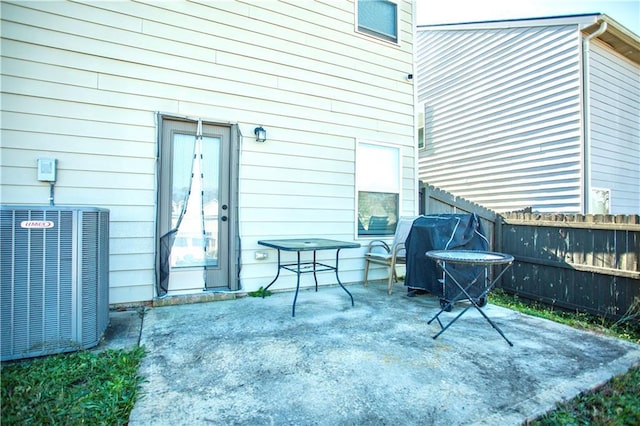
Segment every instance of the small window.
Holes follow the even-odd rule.
[[[382,39],[396,43],[398,42],[398,6],[395,2],[387,0],[357,0],[357,31],[378,37]]]
[[[610,208],[611,190],[603,188],[591,188],[591,192],[590,207],[589,213],[594,214],[610,214]]]
[[[433,138],[432,134],[433,128],[433,111],[431,107],[424,103],[421,109],[418,113],[418,148],[422,150],[433,149]]]
[[[425,119],[425,115],[423,111],[421,111],[418,115],[418,148],[420,149],[424,148],[424,139]]]
[[[359,141],[357,148],[356,171],[357,209],[357,237],[382,236],[390,236],[394,234],[399,212],[400,184],[400,148]]]

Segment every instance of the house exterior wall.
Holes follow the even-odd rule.
[[[105,207],[110,210],[110,303],[127,303],[150,300],[154,297],[157,132],[156,111],[237,125],[242,135],[239,165],[239,225],[242,244],[241,287],[249,292],[267,284],[276,273],[275,253],[265,261],[255,261],[258,239],[313,236],[355,241],[355,141],[361,139],[399,146],[402,158],[401,216],[417,212],[415,168],[413,86],[405,77],[413,71],[413,3],[399,1],[399,44],[389,43],[355,32],[355,2],[279,2],[85,2],[48,2],[2,2],[2,110],[0,163],[2,204],[48,204],[49,184],[36,181],[36,158],[58,158],[58,179],[55,186],[55,204]],[[340,265],[342,282],[362,280],[364,250],[343,250]],[[267,130],[267,142],[257,144],[252,130],[259,124]],[[295,287],[295,276],[282,276],[277,288]]]
[[[640,65],[629,60],[608,49],[604,43],[596,40],[590,44],[591,152],[591,186],[596,189],[609,190],[609,214],[638,214],[640,210]]]
[[[416,41],[418,109],[425,108],[425,148],[420,151],[419,177],[422,181],[499,212],[531,207],[538,211],[552,211],[579,212],[581,207],[581,187],[581,40],[577,26],[566,23],[562,25],[504,26],[499,28],[466,26],[418,28]]]

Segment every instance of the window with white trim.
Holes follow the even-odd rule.
[[[424,134],[425,126],[425,117],[424,110],[423,110],[418,113],[418,148],[422,150],[425,146]]]
[[[433,128],[433,109],[426,102],[422,104],[420,109],[418,113],[418,148],[422,150],[433,148],[432,134]]]
[[[395,1],[385,0],[357,0],[357,31],[380,38],[387,41],[398,43],[398,5]]]
[[[356,150],[356,206],[358,227],[357,232],[357,237],[384,236],[393,236],[398,218],[401,181],[400,148],[364,141],[359,141]]]

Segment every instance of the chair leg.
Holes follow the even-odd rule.
[[[368,273],[370,262],[367,260],[365,260],[365,266],[364,279],[363,286],[367,287]]]
[[[393,284],[397,279],[395,258],[391,260],[390,268],[388,286],[388,294],[390,295],[392,294]]]

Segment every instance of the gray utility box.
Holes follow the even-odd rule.
[[[2,361],[25,358],[90,348],[98,344],[109,322],[109,210],[97,208],[19,206],[0,206],[0,282],[1,330],[0,341]]]

